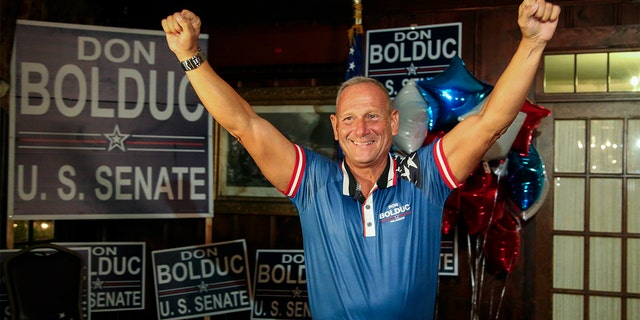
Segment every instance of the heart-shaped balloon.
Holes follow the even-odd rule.
[[[527,209],[520,212],[518,215],[523,222],[529,221],[537,213],[544,202],[546,198],[549,191],[549,182],[547,177],[545,176],[543,183],[542,192],[538,199]]]
[[[490,226],[487,232],[483,250],[489,264],[490,270],[493,270],[495,274],[505,271],[510,274],[515,268],[520,250],[521,228],[519,221],[515,217],[508,213],[504,213]],[[506,210],[503,202],[497,209],[502,211]]]
[[[467,179],[460,188],[460,209],[470,235],[485,232],[493,220],[497,218],[495,209],[498,199],[498,177],[489,169],[485,165],[481,164]]]
[[[534,146],[530,145],[528,155],[524,155],[517,152],[509,152],[507,167],[508,182],[511,200],[517,205],[520,210],[525,211],[529,209],[535,203],[539,201],[543,192],[546,174],[544,165],[542,159]]]

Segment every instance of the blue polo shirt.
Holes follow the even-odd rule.
[[[432,144],[405,157],[389,154],[388,167],[378,181],[369,197],[362,196],[357,189],[355,180],[345,162],[339,163],[297,145],[297,164],[288,189],[284,192],[296,206],[301,221],[311,316],[315,319],[433,319],[437,289],[442,215],[444,204],[452,189],[458,185],[448,167],[439,139]]]

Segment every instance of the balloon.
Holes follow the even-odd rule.
[[[511,149],[512,145],[516,138],[526,118],[526,114],[519,112],[515,119],[509,126],[506,132],[498,138],[498,139],[489,149],[483,156],[483,160],[487,160],[502,159],[506,157]]]
[[[506,132],[500,136],[498,140],[491,146],[483,156],[482,160],[486,161],[506,158],[527,116],[524,112],[519,112],[515,119],[509,126]],[[475,114],[477,114],[484,105],[488,97],[484,97],[476,107],[467,113],[457,118],[461,121]]]
[[[460,116],[459,115],[458,121],[461,121],[470,116],[479,113],[480,111],[484,106],[489,96],[488,94],[487,96],[480,100],[477,105],[466,113]]]
[[[508,182],[510,192],[511,200],[517,205],[520,210],[524,211],[528,210],[531,206],[539,200],[543,192],[543,188],[546,174],[544,165],[540,156],[534,146],[530,146],[528,155],[523,155],[513,151],[509,153],[507,166]]]
[[[440,112],[440,107],[438,106],[438,102],[431,94],[427,92],[421,87],[416,83],[416,87],[420,92],[423,97],[427,102],[428,108],[427,106],[428,118],[428,132],[434,130],[435,124],[439,116]]]
[[[460,207],[460,194],[459,189],[454,189],[447,199],[444,206],[443,212],[442,233],[448,235],[454,228],[458,223],[461,218]]]
[[[490,226],[486,236],[486,239],[483,250],[491,267],[493,267],[497,273],[504,271],[510,273],[515,269],[520,248],[520,233],[521,227],[519,221],[510,214],[505,213]],[[501,211],[505,210],[504,203],[496,208]]]
[[[442,131],[437,132],[433,132],[429,131],[427,134],[427,137],[426,137],[424,142],[423,145],[424,146],[428,145],[432,143],[436,140],[443,137],[444,136],[446,132]]]
[[[498,177],[491,172],[491,170],[487,170],[485,166],[481,164],[467,179],[463,185],[459,189],[461,199],[460,204],[460,209],[468,229],[468,233],[472,235],[486,231],[492,220],[498,218],[494,215],[498,196]]]
[[[428,106],[426,101],[413,80],[405,85],[397,95],[392,102],[393,108],[399,110],[399,117],[398,134],[393,137],[393,143],[395,147],[408,154],[417,150],[423,143],[427,134],[428,122]]]
[[[435,110],[433,114],[438,116],[432,126],[427,129],[437,131],[443,130],[448,131],[458,123],[458,117],[470,111],[483,99],[490,93],[493,88],[492,86],[475,78],[465,67],[464,62],[457,56],[455,56],[445,71],[433,77],[416,82],[416,84],[428,94],[434,97],[437,103],[430,107]]]
[[[543,184],[542,192],[538,199],[527,209],[520,212],[519,216],[523,221],[527,221],[531,219],[538,211],[544,202],[548,193],[549,189],[549,182],[546,176],[545,176]]]
[[[536,130],[542,119],[550,115],[551,111],[541,106],[533,104],[526,98],[520,111],[527,114],[526,118],[522,126],[511,147],[511,151],[515,151],[525,155],[527,155],[532,141],[534,131]]]
[[[503,159],[488,161],[485,163],[489,164],[489,167],[493,173],[501,178],[507,176],[507,159],[505,158]]]

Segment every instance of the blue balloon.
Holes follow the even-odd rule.
[[[450,64],[444,72],[433,77],[422,80],[416,83],[420,88],[424,90],[424,97],[429,96],[437,102],[431,107],[434,109],[433,113],[437,116],[429,129],[431,131],[448,131],[459,122],[458,117],[467,113],[477,106],[480,101],[487,97],[494,87],[474,77],[466,68],[464,63],[460,57],[456,56],[452,59]]]
[[[508,155],[507,169],[508,181],[511,199],[521,210],[525,211],[537,202],[542,194],[545,182],[545,167],[539,154],[532,144],[528,155],[523,155],[518,152],[511,151]]]
[[[416,83],[416,87],[420,93],[427,104],[428,124],[427,128],[427,132],[432,132],[436,124],[436,122],[439,116],[440,111],[439,102],[435,98]]]

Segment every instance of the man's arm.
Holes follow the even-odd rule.
[[[271,124],[254,112],[251,106],[231,87],[221,78],[217,75],[208,62],[205,62],[197,68],[186,72],[191,84],[199,98],[213,118],[244,146],[268,180],[278,189],[284,191],[288,186],[294,166],[295,158],[295,150],[293,144]],[[201,22],[199,17],[187,10],[183,10],[167,17],[162,22],[162,26],[165,31],[168,45],[179,61],[184,61],[196,55],[198,51],[197,42],[200,31]]]
[[[522,38],[509,64],[497,82],[482,109],[478,114],[467,118],[461,122],[443,137],[443,148],[450,167],[454,175],[459,182],[463,182],[477,166],[486,152],[493,144],[508,128],[519,112],[530,88],[534,78],[546,44],[552,37],[556,28],[560,11],[559,7],[543,0],[524,0],[519,8],[518,22],[522,34]]]

